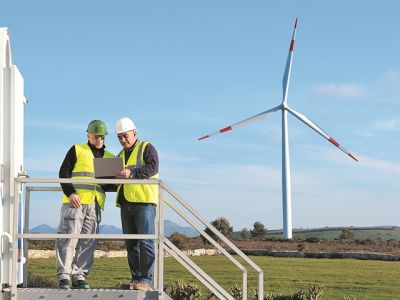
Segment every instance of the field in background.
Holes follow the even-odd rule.
[[[374,227],[332,227],[309,229],[293,229],[293,237],[310,238],[312,237],[317,238],[323,238],[329,240],[339,239],[340,234],[342,229],[349,229],[354,235],[353,239],[362,240],[370,239],[373,240],[377,239],[388,240],[395,240],[400,241],[400,227],[394,226],[378,226]],[[282,236],[282,230],[268,230],[267,237],[278,237]]]
[[[264,270],[265,291],[277,293],[293,293],[300,289],[306,290],[313,285],[324,285],[329,288],[324,294],[323,299],[341,299],[345,296],[359,299],[397,299],[400,294],[400,262],[367,261],[348,259],[312,259],[290,258],[256,257],[250,258]],[[98,258],[95,262],[92,274],[88,277],[88,281],[93,288],[115,287],[117,283],[127,283],[130,278],[126,258]],[[219,256],[215,257],[204,256],[202,257],[194,257],[193,260],[209,273],[213,275],[217,282],[228,289],[236,283],[241,283],[241,272],[224,257]],[[171,258],[165,258],[165,285],[181,278],[188,282],[197,282],[195,278]],[[55,286],[55,259],[30,259],[28,270],[33,274],[43,276],[53,281]],[[249,286],[256,286],[256,273],[249,270]]]

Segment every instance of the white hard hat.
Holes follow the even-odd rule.
[[[115,128],[115,132],[118,134],[130,131],[136,129],[135,125],[131,119],[126,117],[123,117],[116,122]]]

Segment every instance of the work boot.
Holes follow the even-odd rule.
[[[59,289],[70,289],[70,281],[67,279],[63,279],[59,281],[58,286]]]
[[[87,284],[85,280],[76,280],[78,281],[73,281],[72,284],[72,288],[77,289],[88,289],[90,288],[88,284]]]
[[[130,290],[134,290],[136,285],[140,282],[138,280],[134,280],[130,282],[129,287]]]
[[[131,283],[131,289],[143,291],[154,291],[154,290],[147,282],[143,281],[135,281]]]

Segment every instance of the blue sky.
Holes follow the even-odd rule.
[[[107,148],[113,152],[120,151],[120,146],[113,131],[115,121],[122,116],[129,116],[136,122],[140,139],[151,141],[159,152],[161,178],[210,221],[220,216],[228,218],[236,230],[253,226],[254,221],[261,221],[270,229],[282,228],[281,181],[281,115],[277,113],[258,123],[202,141],[196,138],[278,105],[282,97],[281,83],[295,16],[299,21],[288,102],[291,107],[312,119],[360,160],[356,163],[295,118],[289,115],[289,133],[291,154],[293,227],[400,225],[400,82],[399,1],[124,1],[19,1],[1,0],[0,26],[10,28],[13,60],[25,78],[25,93],[30,102],[25,108],[25,169],[31,177],[57,177],[60,164],[72,144],[86,142],[85,128],[91,119],[103,119],[111,131],[106,140]],[[31,226],[45,223],[55,226],[59,218],[60,194],[38,193],[32,199]],[[109,195],[103,223],[120,226],[119,211],[114,205],[114,195]],[[183,225],[175,216],[167,217]]]

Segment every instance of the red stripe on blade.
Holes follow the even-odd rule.
[[[226,127],[220,130],[220,133],[223,133],[227,131],[232,130],[232,128],[233,127],[229,126],[227,127]]]
[[[295,41],[293,40],[291,40],[290,48],[289,51],[294,51],[294,47]]]
[[[356,161],[357,161],[359,160],[352,155],[353,154],[348,153],[349,156]]]
[[[198,139],[199,140],[201,140],[209,137],[209,135],[205,135],[207,136],[204,136]]]
[[[332,138],[327,139],[333,144],[338,147],[341,145],[337,142],[337,141]]]

